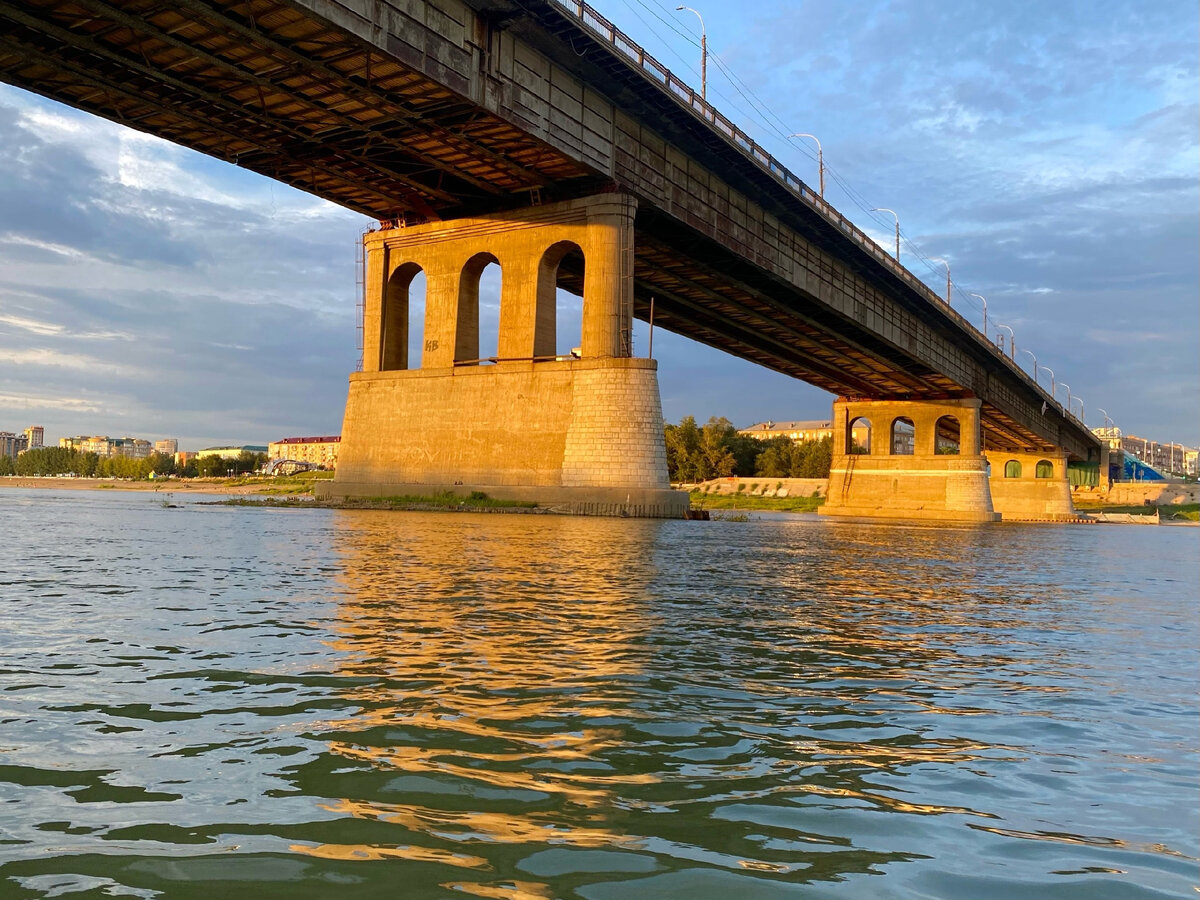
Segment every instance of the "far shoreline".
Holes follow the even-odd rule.
[[[0,476],[0,488],[76,490],[113,490],[164,493],[196,493],[238,495],[253,495],[271,492],[275,490],[270,482],[243,484],[230,484],[228,479],[160,479],[139,481],[105,478],[38,476]]]

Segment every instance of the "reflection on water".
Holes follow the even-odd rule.
[[[346,889],[369,896],[528,898],[753,897],[1172,897],[1197,885],[1195,531],[1134,528],[905,528],[788,518],[702,523],[508,516],[152,507],[142,498],[43,494],[0,492],[0,526],[20,522],[17,563],[0,564],[5,631],[0,648],[0,893],[212,897],[215,891],[321,897]]]

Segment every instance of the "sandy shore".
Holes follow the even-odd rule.
[[[59,490],[104,490],[145,491],[161,493],[197,493],[239,495],[252,495],[272,488],[271,482],[266,481],[256,484],[227,484],[224,479],[166,479],[150,481],[129,481],[113,479],[5,476],[0,478],[0,488],[25,488]]]

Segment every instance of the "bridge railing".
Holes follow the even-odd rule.
[[[595,9],[581,0],[555,0],[556,4],[586,30],[609,45],[644,75],[724,136],[737,148],[786,187],[803,202],[821,215],[929,302],[982,343],[1037,391],[1061,409],[1061,405],[1012,360],[996,347],[995,343],[862,230],[849,220],[711,104]],[[1086,426],[1067,409],[1064,413],[1086,431]]]

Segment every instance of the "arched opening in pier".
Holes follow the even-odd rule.
[[[935,428],[935,453],[939,455],[957,455],[961,453],[961,427],[957,417],[950,415],[938,417]]]
[[[539,265],[538,275],[534,357],[539,358],[567,358],[582,344],[582,318],[585,262],[583,252],[579,245],[570,241],[562,241],[554,244],[545,251]]]
[[[421,367],[426,291],[425,274],[418,264],[410,262],[397,267],[389,277],[385,291],[380,327],[380,370],[401,370]]]
[[[1010,460],[1005,463],[1004,476],[1006,478],[1020,478],[1022,474],[1022,467],[1020,462],[1016,460]]]
[[[1048,479],[1054,477],[1054,467],[1051,461],[1043,459],[1038,461],[1035,468],[1035,478],[1042,479]]]
[[[454,355],[454,365],[476,365],[494,360],[498,355],[498,341],[502,271],[498,260],[492,253],[482,252],[471,257],[464,266],[459,279]]]
[[[898,417],[892,421],[890,440],[890,455],[913,455],[915,451],[915,427],[913,421],[906,417]]]
[[[851,455],[869,455],[872,451],[872,425],[869,418],[860,416],[849,422],[845,439],[846,452]]]

